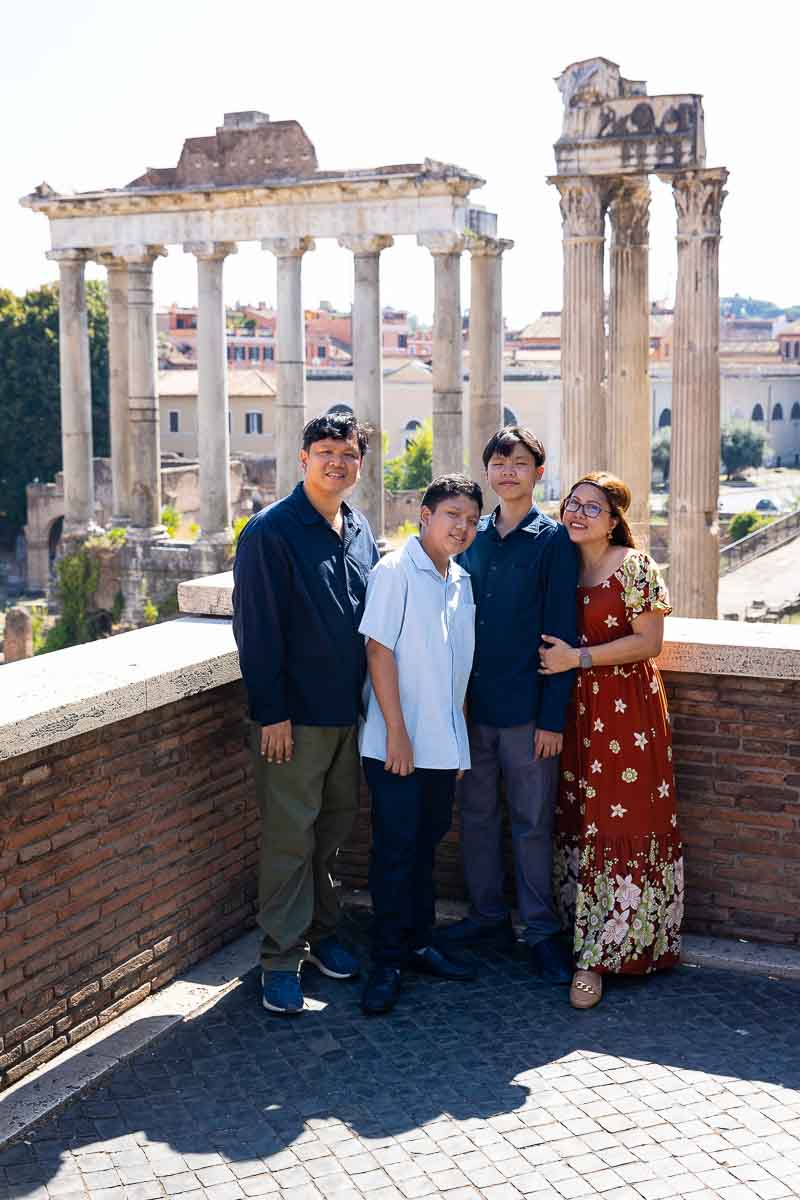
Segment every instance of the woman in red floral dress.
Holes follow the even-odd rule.
[[[547,635],[540,653],[544,675],[579,668],[565,731],[555,838],[555,896],[566,928],[574,928],[575,973],[569,997],[576,1008],[590,1008],[601,1000],[603,974],[644,974],[674,965],[679,961],[684,888],[682,848],[678,829],[670,731],[664,686],[653,660],[661,650],[664,617],[671,611],[666,589],[655,563],[636,547],[624,514],[630,505],[630,491],[622,481],[603,472],[590,473],[574,485],[561,507],[562,520],[580,552],[582,564],[578,592],[578,649]]]

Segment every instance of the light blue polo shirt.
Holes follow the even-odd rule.
[[[416,537],[411,537],[402,550],[388,554],[373,569],[368,580],[366,604],[359,632],[393,651],[397,662],[401,705],[406,728],[413,747],[414,765],[420,768],[467,770],[470,766],[469,745],[463,707],[473,659],[475,636],[475,608],[469,574],[451,559],[445,581]],[[386,724],[368,677],[364,691],[365,718],[361,724],[359,744],[361,756],[386,760]]]

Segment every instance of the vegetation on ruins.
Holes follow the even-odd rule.
[[[432,422],[426,418],[421,428],[408,442],[406,449],[398,456],[386,460],[384,464],[384,479],[386,488],[390,491],[419,490],[424,489],[432,480],[432,453],[433,443]]]
[[[26,521],[25,486],[36,478],[49,482],[61,467],[61,435],[59,378],[58,285],[47,285],[19,296],[6,289],[0,289],[0,493],[0,540],[9,543]],[[90,353],[94,455],[109,454],[108,411],[108,322],[105,284],[90,280],[86,285]]]
[[[671,429],[668,427],[660,430],[653,438],[651,445],[651,462],[653,469],[661,472],[663,483],[666,487],[669,481],[671,454]]]
[[[737,293],[733,296],[720,298],[720,310],[722,315],[738,318],[760,318],[764,319],[775,318],[783,315],[790,322],[800,319],[800,305],[795,305],[788,307],[781,307],[770,301],[756,299],[752,297],[744,297]]]
[[[728,528],[728,533],[730,541],[734,542],[739,540],[759,528],[771,523],[773,518],[755,511],[738,512],[732,519]]]
[[[162,508],[160,516],[161,522],[164,526],[169,537],[173,539],[176,537],[181,521],[181,515],[175,507],[167,505]]]
[[[751,467],[756,468],[762,466],[766,439],[764,434],[750,429],[746,426],[734,426],[722,429],[720,454],[728,480],[736,473]]]
[[[45,653],[96,640],[100,633],[101,619],[104,615],[93,611],[92,604],[99,578],[99,562],[91,547],[83,544],[58,560],[56,565],[57,591],[60,615],[54,626],[48,631],[41,649]]]

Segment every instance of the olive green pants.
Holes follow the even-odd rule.
[[[292,761],[283,764],[267,763],[260,754],[260,725],[251,728],[251,748],[254,752],[256,788],[262,815],[262,840],[259,879],[259,924],[262,930],[261,963],[264,970],[297,971],[308,954],[310,944],[336,931],[340,905],[330,876],[339,847],[351,832],[359,802],[360,773],[356,727],[293,726],[294,747]]]

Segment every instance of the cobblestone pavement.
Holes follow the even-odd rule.
[[[800,1194],[800,984],[690,968],[640,981],[617,981],[596,1010],[577,1014],[568,1005],[567,990],[538,984],[519,951],[513,955],[483,954],[478,982],[458,985],[409,976],[400,1005],[391,1018],[364,1018],[358,1007],[359,985],[329,982],[308,967],[303,978],[311,1011],[296,1019],[275,1018],[260,1009],[255,971],[214,1007],[126,1062],[95,1089],[0,1153],[0,1200],[242,1200],[264,1196],[277,1200],[412,1200],[417,1197],[562,1200],[601,1196],[609,1200],[659,1200],[664,1197],[776,1200]]]

